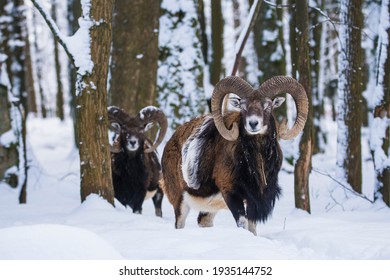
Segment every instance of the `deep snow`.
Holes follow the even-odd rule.
[[[0,259],[6,260],[57,259],[127,259],[140,260],[239,259],[301,260],[312,259],[326,260],[349,259],[355,260],[390,259],[390,209],[380,200],[372,203],[351,193],[326,176],[316,171],[335,174],[335,143],[330,145],[327,154],[314,157],[313,165],[315,169],[310,176],[310,197],[312,210],[311,214],[294,208],[293,168],[285,162],[279,177],[283,195],[277,203],[272,217],[264,224],[258,224],[258,236],[253,236],[250,232],[236,227],[230,212],[222,211],[216,216],[214,228],[199,228],[196,222],[197,212],[190,212],[185,230],[174,230],[174,211],[165,197],[163,203],[163,218],[155,217],[152,200],[145,201],[143,215],[133,214],[131,210],[124,207],[116,200],[116,209],[96,195],[90,195],[85,203],[80,204],[78,152],[73,147],[72,125],[70,121],[61,122],[56,119],[41,120],[30,117],[28,122],[29,174],[27,205],[18,205],[18,191],[0,182]],[[363,140],[364,164],[364,190],[368,198],[372,200],[373,170],[368,154],[368,144]],[[334,139],[335,129],[330,128]],[[292,143],[282,143],[287,148]]]

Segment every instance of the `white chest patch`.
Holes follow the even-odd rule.
[[[227,206],[223,198],[221,193],[216,194],[205,198],[193,196],[188,193],[189,192],[184,192],[184,194],[183,198],[185,203],[191,207],[189,208],[195,209],[199,211],[210,212],[215,212],[222,209],[227,209]]]

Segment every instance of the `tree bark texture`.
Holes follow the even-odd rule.
[[[211,19],[211,28],[212,32],[211,36],[212,50],[210,66],[210,83],[215,86],[219,81],[223,75],[222,64],[222,60],[224,52],[223,43],[223,26],[224,22],[223,20],[222,13],[221,0],[211,1],[211,13],[212,11]]]
[[[362,90],[361,85],[363,64],[362,59],[361,36],[363,24],[362,7],[362,0],[341,0],[341,12],[342,30],[344,40],[341,40],[341,51],[339,61],[341,66],[339,69],[339,99],[341,106],[338,107],[338,120],[339,128],[344,127],[345,132],[339,131],[338,137],[339,149],[338,154],[343,155],[343,159],[339,158],[338,164],[345,173],[345,178],[356,192],[361,193],[362,189],[362,167],[361,144],[362,108],[361,102],[362,100]]]
[[[113,21],[113,43],[111,67],[110,96],[110,104],[123,108],[129,113],[133,115],[137,114],[143,107],[155,104],[156,97],[158,55],[158,35],[160,11],[160,1],[152,0],[133,0],[130,5],[128,1],[115,1]]]
[[[92,20],[99,21],[99,25],[95,25],[90,28],[91,44],[91,55],[94,65],[92,73],[83,75],[78,77],[78,82],[79,94],[77,98],[77,108],[78,132],[80,139],[80,147],[79,151],[80,155],[81,173],[81,200],[83,201],[91,194],[98,194],[114,206],[114,193],[112,184],[110,156],[108,138],[107,101],[107,79],[112,27],[111,22],[113,7],[113,0],[96,0],[91,2],[91,6],[90,15]]]
[[[206,65],[208,64],[208,40],[206,30],[206,18],[204,8],[204,1],[202,0],[196,0],[195,3],[196,3],[197,15],[200,27],[200,38],[201,46],[203,57],[203,59]]]
[[[17,142],[13,143],[7,143],[5,144],[0,141],[0,181],[5,181],[9,185],[14,188],[18,186],[18,175],[17,173],[18,161]],[[5,133],[12,131],[10,113],[10,108],[11,106],[8,99],[8,88],[4,85],[0,84],[0,120],[1,118],[0,127],[0,137]],[[10,171],[9,169],[15,166],[15,171]],[[0,67],[0,74],[2,70]]]
[[[311,34],[311,38],[313,43],[310,46],[311,68],[312,70],[312,85],[313,105],[314,131],[314,141],[313,154],[323,152],[323,148],[321,146],[321,142],[323,145],[326,141],[326,137],[321,128],[321,120],[324,115],[324,99],[320,96],[319,85],[320,70],[321,66],[320,64],[321,58],[320,59],[321,50],[321,38],[323,30],[322,25],[320,21],[320,15],[318,11],[312,8],[309,13],[310,21],[312,28]],[[320,10],[324,10],[324,0],[316,0],[316,5]]]
[[[17,187],[18,183],[18,176],[17,171],[18,163],[17,140],[15,135],[15,143],[5,143],[0,140],[0,180],[3,181],[3,180],[13,188]],[[10,111],[11,105],[8,99],[8,85],[0,84],[0,139],[4,133],[8,133],[12,129]],[[7,22],[0,22],[0,38],[2,38],[0,41],[0,54],[2,55],[8,52],[9,53],[8,41],[9,35]],[[7,67],[3,64],[7,62],[3,60],[4,56],[0,61],[0,76],[7,75],[8,77]],[[4,8],[7,1],[1,0],[0,3],[0,10],[1,14],[5,13]],[[9,170],[12,166],[16,166],[15,172],[10,172]],[[4,71],[7,73],[2,73]]]
[[[304,87],[308,97],[309,103],[309,111],[307,119],[299,145],[299,157],[296,163],[294,172],[295,202],[295,206],[310,213],[309,179],[309,175],[311,171],[311,163],[313,147],[313,118],[312,99],[311,95],[312,91],[309,50],[309,26],[308,3],[306,0],[296,0],[295,18],[296,20],[295,25],[297,32],[296,31],[297,61],[298,61],[297,70],[299,74],[299,81]]]
[[[2,14],[6,14],[13,20],[8,24],[6,24],[2,35],[4,36],[2,45],[4,52],[8,57],[6,62],[7,70],[12,89],[12,93],[15,98],[13,102],[16,108],[21,121],[19,130],[20,136],[18,139],[18,151],[19,149],[18,157],[19,161],[17,166],[23,170],[19,170],[19,177],[18,182],[20,189],[19,203],[23,204],[27,202],[27,188],[28,170],[26,144],[26,116],[27,108],[26,75],[25,54],[26,30],[26,21],[24,13],[25,6],[23,0],[3,1],[0,4],[2,8]],[[9,5],[8,8],[10,13],[4,10],[5,5]],[[20,161],[24,162],[21,167]],[[15,42],[19,42],[19,44],[15,44]],[[13,43],[9,44],[11,40]]]

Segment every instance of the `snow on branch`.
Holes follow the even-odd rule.
[[[53,35],[58,42],[64,49],[72,64],[77,68],[77,72],[81,75],[92,72],[93,64],[91,57],[90,38],[90,28],[96,24],[90,17],[91,0],[82,0],[83,17],[79,19],[79,23],[80,27],[74,35],[69,37],[68,36],[64,36],[51,16],[49,12],[45,9],[40,0],[30,0],[40,13],[47,24]]]
[[[53,35],[58,42],[62,45],[65,51],[72,63],[72,64],[76,64],[74,60],[73,55],[70,51],[66,43],[65,44],[65,39],[63,35],[59,29],[57,25],[50,15],[48,11],[43,7],[42,3],[38,0],[31,0],[34,5],[40,13],[44,19],[53,34]]]

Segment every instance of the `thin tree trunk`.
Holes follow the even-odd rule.
[[[25,39],[25,48],[24,52],[25,56],[25,67],[26,67],[25,71],[26,79],[25,84],[26,82],[27,102],[27,108],[29,113],[34,113],[36,116],[37,110],[36,97],[34,84],[33,71],[31,55],[30,42],[28,37],[26,34]],[[27,31],[27,25],[26,27],[26,33]]]
[[[42,80],[43,80],[42,75],[42,67],[41,50],[38,43],[39,37],[38,39],[37,28],[38,25],[36,17],[36,13],[33,13],[33,25],[34,43],[33,45],[35,50],[36,58],[35,63],[36,63],[35,67],[36,71],[38,88],[39,92],[40,106],[40,112],[42,116],[42,118],[47,118],[46,100],[43,89]]]
[[[339,81],[338,85],[339,101],[337,122],[338,124],[338,164],[341,168],[341,172],[346,174],[341,174],[357,193],[362,193],[362,169],[361,146],[362,106],[361,107],[362,93],[361,87],[362,69],[361,29],[363,25],[362,8],[362,0],[341,0],[341,21],[342,21],[340,33],[342,37],[341,42],[341,50],[339,58]]]
[[[213,86],[217,84],[221,78],[222,74],[222,60],[224,51],[223,44],[223,20],[222,13],[221,0],[211,1],[211,13],[212,11],[211,20],[211,28],[212,32],[211,36],[212,46],[212,50],[210,66],[210,82]]]
[[[234,25],[234,29],[237,30],[241,27],[243,27],[244,22],[243,24],[240,20],[241,19],[240,12],[240,1],[237,0],[233,0],[233,9]],[[237,74],[242,78],[245,78],[247,75],[246,71],[247,63],[246,59],[245,57],[241,57],[239,62]],[[237,43],[238,37],[239,39],[239,34],[235,37]]]
[[[295,196],[295,206],[310,213],[309,179],[309,175],[311,171],[311,162],[313,147],[313,116],[311,90],[312,87],[311,82],[310,61],[309,54],[309,25],[308,4],[306,0],[296,0],[296,13],[295,17],[296,21],[297,39],[296,41],[298,60],[297,70],[299,74],[299,81],[303,86],[308,96],[309,104],[309,112],[305,127],[300,141],[299,148],[300,155],[295,166],[294,174]]]
[[[324,112],[324,103],[323,99],[320,95],[319,86],[320,69],[321,67],[320,63],[321,59],[320,57],[321,51],[321,40],[323,29],[319,19],[320,15],[317,9],[311,9],[309,15],[312,28],[312,36],[311,41],[313,42],[310,46],[311,65],[312,73],[312,84],[313,106],[314,124],[313,122],[314,130],[314,143],[313,154],[323,152],[323,147],[321,146],[326,140],[325,135],[322,131],[321,127],[321,120],[323,116]],[[322,11],[324,7],[324,0],[316,0],[316,7]]]
[[[290,48],[291,68],[291,73],[293,78],[297,79],[297,68],[298,60],[297,55],[298,57],[297,48],[297,34],[295,26],[296,26],[297,14],[295,5],[296,1],[297,0],[288,0],[288,1],[290,8],[290,19],[289,38]]]
[[[204,9],[204,1],[202,0],[196,0],[197,15],[200,27],[200,40],[204,63],[207,65],[208,63],[208,42],[206,30],[206,19]]]
[[[158,35],[160,11],[160,1],[152,0],[132,0],[131,5],[126,1],[115,1],[115,12],[113,18],[113,41],[110,88],[111,105],[119,106],[124,109],[129,113],[135,115],[144,107],[156,103],[156,95],[158,56]]]
[[[68,69],[69,77],[69,88],[70,92],[69,96],[71,97],[70,104],[70,112],[73,120],[74,138],[75,145],[78,149],[80,143],[78,135],[78,125],[76,115],[76,91],[77,71],[72,63],[69,63]],[[78,19],[81,15],[81,5],[80,1],[76,0],[68,0],[68,14],[69,34],[74,34],[77,30],[79,28]]]
[[[60,61],[58,44],[56,40],[54,40],[54,57],[55,61],[56,81],[57,85],[56,104],[56,115],[62,122],[64,119],[64,94],[63,87],[61,79],[61,65]],[[56,0],[52,2],[51,11],[51,13],[53,20],[57,21],[57,5]]]

